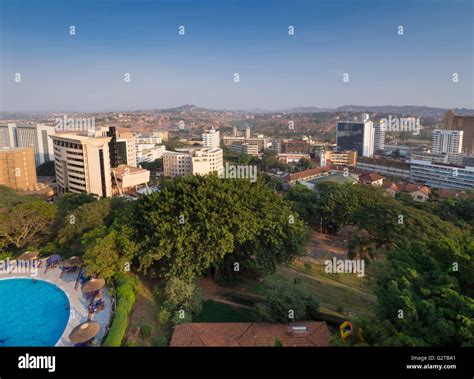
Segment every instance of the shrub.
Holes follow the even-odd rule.
[[[153,330],[152,326],[148,325],[144,324],[146,325],[142,325],[141,330],[141,335],[142,339],[146,339],[147,338],[151,335]]]
[[[154,341],[153,345],[156,346],[161,347],[165,347],[169,345],[169,340],[170,340],[168,336],[161,336],[157,338]]]
[[[115,315],[109,331],[104,341],[103,346],[111,347],[120,346],[125,335],[128,325],[128,319],[135,301],[135,296],[136,278],[129,276],[122,276],[117,281],[116,287],[117,301],[117,305]]]
[[[168,323],[170,319],[170,313],[167,309],[163,308],[159,311],[158,318],[160,324],[164,325]]]

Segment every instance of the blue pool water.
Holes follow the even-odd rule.
[[[0,281],[0,346],[54,346],[63,333],[69,319],[70,307],[66,294],[56,286],[44,281],[28,279],[8,279]]]

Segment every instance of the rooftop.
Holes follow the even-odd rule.
[[[170,346],[219,347],[263,347],[274,346],[276,338],[280,340],[283,346],[305,346],[309,347],[328,346],[330,334],[326,322],[304,321],[290,324],[252,323],[186,323],[176,325],[171,339]]]

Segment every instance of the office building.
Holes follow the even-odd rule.
[[[474,154],[474,115],[466,116],[457,115],[450,109],[445,115],[444,119],[445,129],[452,130],[463,131],[462,153],[470,155]]]
[[[126,165],[136,167],[137,165],[137,155],[134,136],[131,130],[122,128],[110,127],[106,134],[106,136],[111,138],[109,143],[110,161],[111,167],[117,167],[120,165]]]
[[[257,157],[259,154],[259,149],[258,145],[253,145],[246,143],[242,143],[244,144],[233,144],[228,146],[229,150],[236,153],[252,155]]]
[[[324,162],[329,163],[329,162],[335,165],[340,165],[355,166],[357,161],[357,151],[325,151],[324,154]]]
[[[364,122],[338,122],[336,132],[336,143],[338,151],[342,151],[353,150],[357,151],[358,156],[368,157],[372,157],[374,152],[374,133],[373,122],[369,121]]]
[[[36,185],[37,181],[35,162],[35,154],[33,148],[17,148],[0,148],[0,185],[4,185],[16,190],[25,190]]]
[[[13,123],[7,123],[9,124],[0,126],[0,148],[7,147],[33,148],[35,155],[35,163],[37,166],[43,163],[54,159],[52,140],[48,137],[55,134],[55,130],[54,126],[50,126],[38,123],[34,124],[17,125]]]
[[[165,151],[165,146],[163,145],[157,145],[159,146],[154,145],[148,146],[150,145],[137,145],[137,160],[138,164],[144,163],[147,162],[153,162],[157,159],[158,159],[162,158]],[[148,147],[143,147],[143,146],[147,146]]]
[[[203,147],[208,148],[219,148],[220,144],[220,132],[214,129],[211,129],[202,134],[202,137]]]
[[[463,136],[464,132],[461,130],[450,130],[434,129],[432,137],[432,152],[435,154],[441,154],[458,155],[462,153]]]
[[[420,182],[435,188],[446,188],[468,190],[474,188],[474,167],[470,166],[458,165],[450,163],[443,163],[433,160],[431,160],[427,157],[413,154],[410,161],[410,165],[411,181],[416,182]]]
[[[212,172],[219,172],[223,167],[223,151],[219,148],[203,148],[199,149],[194,149],[178,151],[165,151],[163,155],[163,164],[164,176],[174,177],[183,175],[194,174],[205,175]]]
[[[102,197],[108,197],[112,196],[112,187],[110,167],[109,143],[112,137],[92,137],[67,133],[62,133],[51,137],[53,141],[55,162],[56,178],[58,186],[58,194],[62,194],[66,192],[81,193],[90,193]]]
[[[386,126],[384,125],[379,124],[375,124],[373,125],[374,131],[374,151],[384,151],[385,145]]]

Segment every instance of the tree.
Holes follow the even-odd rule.
[[[195,282],[187,282],[181,278],[173,277],[166,282],[164,290],[164,307],[169,310],[170,314],[182,309],[185,313],[185,316],[187,312],[191,317],[196,316],[201,312],[202,306],[202,300],[203,298],[201,290],[196,286]]]
[[[292,212],[287,203],[259,179],[254,183],[240,179],[221,179],[213,174],[204,176],[189,176],[177,178],[163,186],[161,191],[141,198],[137,203],[133,224],[136,239],[140,246],[142,252],[139,256],[140,269],[145,270],[154,265],[158,268],[161,276],[166,278],[177,277],[189,282],[210,268],[217,272],[231,273],[235,262],[239,263],[241,270],[246,268],[258,271],[270,272],[275,269],[277,263],[285,262],[305,253],[306,228],[296,213]]]
[[[118,230],[112,229],[108,230],[105,226],[98,227],[84,234],[80,241],[85,247],[84,255],[83,257],[88,273],[94,276],[109,280],[129,270],[129,266],[133,258],[138,253],[137,246],[131,239],[132,230],[127,225],[121,225]]]
[[[272,322],[283,322],[314,319],[317,315],[319,304],[307,290],[301,284],[297,284],[293,282],[271,278],[265,284],[266,301],[262,304],[257,304],[257,310],[259,315],[262,320]]]
[[[472,278],[474,274],[474,246],[472,242],[460,243],[447,237],[441,237],[435,241],[410,243],[406,242],[397,247],[383,264],[383,270],[378,270],[376,291],[378,302],[375,318],[361,321],[365,339],[369,345],[398,346],[474,346],[474,306]],[[454,262],[459,266],[457,271]]]
[[[51,232],[51,227],[55,219],[57,209],[54,204],[50,204],[42,200],[33,200],[17,204],[10,208],[0,208],[0,250],[11,245],[17,248],[22,248],[31,245],[37,244],[46,241]]]

